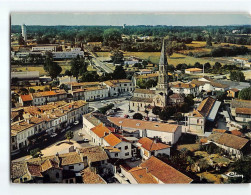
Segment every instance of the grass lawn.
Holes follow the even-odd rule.
[[[188,149],[189,151],[194,152],[199,150],[199,144],[197,143],[195,144],[186,144],[177,146],[177,149],[180,150],[184,148]]]
[[[109,57],[110,56],[110,52],[95,52],[98,56],[99,57]]]
[[[15,67],[11,68],[11,71],[39,71],[41,77],[43,75],[48,75],[48,73],[44,71],[44,70],[43,66],[29,66],[27,67]],[[62,67],[62,71],[61,74],[64,74],[66,70],[70,70],[70,66],[60,66]]]

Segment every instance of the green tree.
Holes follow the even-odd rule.
[[[230,74],[230,80],[233,81],[241,82],[245,81],[245,77],[243,72],[237,70],[235,71],[231,71]]]
[[[34,149],[30,151],[30,156],[31,154],[32,158],[36,158],[42,156],[41,150],[39,148],[35,148],[37,149]]]
[[[65,138],[69,140],[68,141],[69,143],[72,138],[73,140],[74,135],[73,131],[68,131],[67,133],[66,131]]]
[[[251,87],[247,87],[249,88],[245,88],[240,91],[238,95],[239,100],[240,99],[247,100],[251,100]]]
[[[99,80],[99,76],[96,71],[91,71],[93,72],[89,71],[87,72],[86,72],[82,75],[81,80],[83,82],[91,82],[98,81]]]
[[[133,115],[133,119],[143,120],[141,119],[143,119],[143,115],[140,113],[136,113]]]
[[[211,47],[212,45],[212,37],[209,35],[207,39],[206,44],[207,47]]]
[[[124,58],[123,53],[124,52],[122,52],[117,49],[115,50],[113,50],[111,54],[111,59],[114,65],[115,64],[122,64]]]
[[[181,112],[178,112],[174,114],[174,120],[179,121],[181,121],[183,118],[183,116]]]
[[[50,88],[49,87],[45,87],[44,90],[45,91],[50,91]]]
[[[56,62],[53,61],[52,53],[51,52],[47,52],[46,55],[45,63],[44,65],[44,69],[47,73],[48,72],[52,79],[56,78],[62,71],[61,65],[60,67]]]
[[[122,66],[116,66],[116,67],[113,73],[113,79],[126,79],[126,73]]]
[[[219,70],[222,66],[219,62],[215,62],[215,64],[213,68],[217,70]]]
[[[71,71],[67,69],[65,72],[65,75],[69,76],[73,76],[72,75]]]
[[[29,93],[35,93],[35,89],[31,88],[29,88]]]
[[[154,106],[152,110],[152,113],[156,115],[159,115],[161,111],[161,108],[157,106]]]
[[[122,36],[121,36],[122,34],[120,30],[114,28],[110,28],[110,29],[105,30],[103,34],[103,36],[104,44],[113,48],[117,48],[118,46],[122,41]]]
[[[86,64],[84,58],[81,57],[81,59],[79,55],[77,55],[77,57],[71,60],[70,65],[71,65],[71,69],[70,71],[72,75],[78,79],[79,76],[82,72],[82,74],[86,72],[87,72],[87,62]]]
[[[251,158],[249,157],[245,157],[245,158],[237,160],[237,161],[233,163],[231,167],[234,172],[237,172],[238,175],[242,175],[244,176],[242,180],[242,183],[250,183],[251,181]]]

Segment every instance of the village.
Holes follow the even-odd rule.
[[[240,55],[218,58],[197,58],[187,53],[186,59],[202,60],[193,64],[178,63],[174,67],[175,56],[185,55],[186,51],[170,48],[170,39],[161,37],[116,34],[118,30],[109,29],[104,31],[104,41],[83,41],[81,34],[70,41],[54,37],[30,38],[29,28],[24,24],[15,28],[11,34],[11,97],[10,128],[11,180],[14,183],[51,183],[118,184],[169,184],[214,183],[218,184],[233,183],[250,183],[250,153],[251,125],[250,48],[241,48]],[[147,44],[156,39],[158,43],[158,55],[151,58],[140,57],[118,49],[110,50],[118,45],[127,47],[126,42],[130,41]],[[202,50],[217,45],[209,35]],[[121,43],[116,43],[116,39],[106,40],[106,33],[121,37]],[[233,52],[239,48],[233,45]],[[198,44],[198,40],[188,44]],[[228,46],[224,42],[223,51]],[[123,24],[122,29],[130,28]],[[232,31],[233,35],[240,31]],[[194,45],[193,52],[198,48]],[[46,40],[52,39],[49,44]],[[107,40],[108,45],[104,45]]]

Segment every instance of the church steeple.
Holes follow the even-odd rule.
[[[161,91],[162,93],[167,95],[168,93],[168,82],[167,65],[168,65],[166,53],[165,48],[165,42],[163,38],[163,40],[161,52],[159,64],[159,72],[158,81],[157,90],[160,94]]]

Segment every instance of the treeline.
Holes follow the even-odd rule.
[[[76,37],[81,41],[104,41],[104,34],[106,30],[111,29],[115,29],[119,30],[121,34],[130,36],[134,35],[141,36],[145,36],[164,37],[168,36],[171,40],[179,42],[189,43],[192,41],[206,41],[209,34],[212,38],[212,41],[220,43],[229,43],[245,45],[251,45],[251,38],[247,35],[251,33],[251,25],[233,26],[150,26],[140,25],[138,26],[126,26],[126,28],[122,28],[121,26],[59,26],[27,26],[28,38],[36,38],[41,39],[42,43],[45,41],[52,41],[56,38],[61,39],[68,41],[74,41]],[[21,25],[11,25],[11,33],[21,33]],[[239,33],[233,33],[233,30],[237,31]]]

